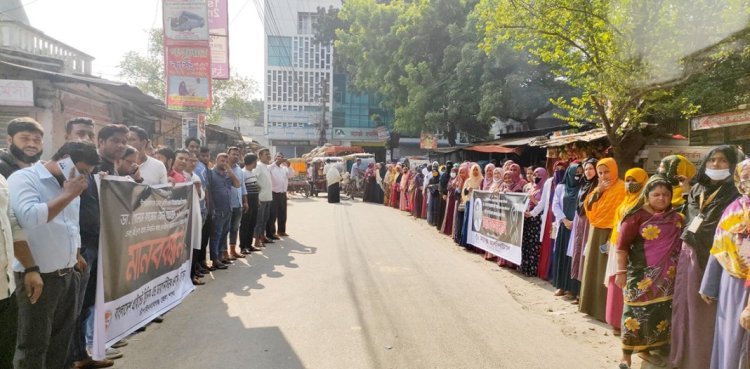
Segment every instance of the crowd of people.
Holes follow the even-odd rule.
[[[590,159],[554,163],[549,174],[545,167],[528,167],[525,172],[513,161],[482,163],[434,163],[415,168],[401,164],[369,165],[365,174],[365,201],[384,204],[423,219],[460,245],[519,273],[549,281],[554,288],[554,295],[578,306],[580,312],[609,325],[622,342],[619,369],[630,369],[632,353],[655,366],[686,369],[710,369],[747,368],[750,364],[748,346],[750,326],[750,256],[750,162],[735,146],[719,146],[710,151],[699,168],[679,154],[663,158],[657,172],[650,175],[641,168],[631,168],[620,179],[618,163],[612,158]],[[467,244],[468,215],[472,190],[499,193],[528,193],[521,248],[522,261],[519,266]]]
[[[194,285],[206,284],[201,278],[211,271],[228,269],[237,259],[244,258],[289,235],[286,231],[288,181],[294,174],[282,153],[277,154],[273,160],[268,148],[246,153],[237,147],[231,147],[215,156],[212,164],[210,150],[194,138],[188,138],[181,149],[153,147],[148,133],[142,127],[108,124],[96,131],[94,120],[78,117],[67,122],[64,144],[46,161],[41,160],[44,128],[32,118],[22,117],[9,121],[7,128],[9,150],[0,151],[0,265],[4,276],[0,278],[0,368],[32,369],[53,368],[101,368],[113,366],[113,360],[124,356],[117,348],[128,345],[125,338],[106,350],[106,359],[94,360],[91,356],[100,228],[99,194],[95,177],[116,176],[151,186],[193,185],[192,228],[190,244],[193,250],[190,276]],[[153,320],[158,323],[164,320],[161,316]]]

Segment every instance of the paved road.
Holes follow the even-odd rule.
[[[475,254],[467,253],[421,221],[409,218],[405,213],[360,201],[331,205],[320,199],[292,199],[289,204],[289,237],[225,271],[216,271],[208,281],[168,315],[163,324],[152,324],[145,332],[133,337],[130,345],[122,349],[126,357],[117,361],[117,368],[282,368],[286,369],[379,368],[615,368],[618,346],[602,325],[589,322],[566,303],[553,298],[548,285],[498,267]]]

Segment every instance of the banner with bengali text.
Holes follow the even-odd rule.
[[[495,193],[483,191],[472,191],[471,204],[468,208],[470,225],[468,229],[467,242],[472,245],[516,264],[521,265],[522,254],[521,250],[523,237],[524,215],[528,205],[528,195],[521,193]]]
[[[106,348],[180,303],[194,288],[189,275],[192,258],[190,239],[191,210],[193,193],[192,184],[154,187],[135,183],[120,177],[111,177],[101,180],[99,188],[101,223],[94,331],[94,358],[102,359]]]
[[[228,0],[207,0],[208,14],[208,23],[210,39],[212,70],[212,79],[230,79],[229,62],[228,22]]]

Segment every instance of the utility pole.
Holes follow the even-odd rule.
[[[323,84],[322,88],[321,105],[322,109],[321,113],[322,113],[321,119],[319,127],[319,139],[318,146],[322,146],[327,143],[326,130],[327,126],[326,115],[326,111],[328,99],[328,87],[327,78],[324,77],[321,82]]]

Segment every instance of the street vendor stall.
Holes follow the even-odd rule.
[[[309,197],[310,194],[308,180],[308,173],[306,160],[302,158],[290,158],[289,161],[290,165],[290,169],[294,170],[295,176],[289,179],[288,192],[295,193],[299,193],[305,195],[305,197]]]

